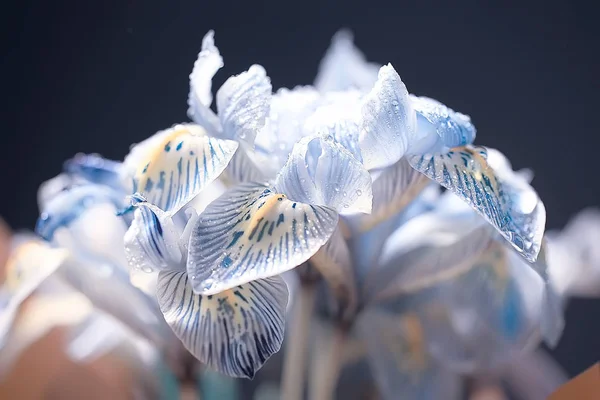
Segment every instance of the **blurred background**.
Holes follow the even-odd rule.
[[[478,142],[502,150],[517,169],[528,167],[536,173],[533,183],[547,207],[547,229],[563,228],[569,217],[586,206],[600,206],[600,188],[595,151],[598,133],[597,113],[599,109],[600,29],[593,4],[582,1],[459,2],[403,1],[301,1],[297,2],[149,1],[135,0],[75,2],[22,1],[3,12],[4,49],[2,58],[3,96],[2,138],[0,215],[15,229],[32,229],[37,217],[36,193],[39,184],[59,173],[64,160],[79,152],[97,152],[108,158],[122,159],[130,145],[187,118],[188,77],[206,31],[213,29],[226,66],[217,74],[213,87],[218,87],[230,75],[240,73],[252,63],[264,65],[275,88],[312,83],[321,58],[338,28],[353,30],[356,44],[372,62],[392,63],[412,93],[431,96],[471,116],[478,130]],[[566,329],[558,347],[551,351],[572,377],[600,359],[600,301],[574,300],[568,305]]]

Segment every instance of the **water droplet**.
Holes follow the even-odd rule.
[[[344,208],[349,208],[349,204],[346,203],[344,204],[343,205]]]
[[[360,189],[356,190],[356,192],[357,196],[361,196],[362,195],[362,191]]]

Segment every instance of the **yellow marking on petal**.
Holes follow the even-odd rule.
[[[231,329],[229,332],[229,339],[234,339],[238,333],[238,326],[244,327],[244,317],[240,310],[242,306],[249,305],[234,293],[238,291],[244,298],[249,299],[252,294],[248,290],[237,287],[237,288],[225,290],[217,294],[208,296],[202,296],[200,311],[200,315],[206,315],[209,311],[213,319],[213,323],[217,324],[216,316],[220,315],[229,317],[231,322]]]
[[[498,184],[496,178],[495,172],[489,165],[487,161],[476,149],[464,146],[460,147],[456,147],[451,149],[451,151],[458,152],[464,152],[470,154],[472,158],[480,167],[475,166],[471,166],[471,168],[465,168],[461,163],[460,166],[464,172],[470,172],[474,176],[476,180],[481,181],[484,175],[488,177],[493,188],[496,193],[498,192]]]
[[[179,137],[188,134],[192,135],[192,132],[186,127],[177,126],[159,142],[157,142],[157,145],[149,149],[146,157],[145,157],[140,165],[138,165],[138,169],[136,173],[136,177],[137,176],[144,174],[149,177],[152,173],[152,170],[156,160],[164,152],[165,146]]]
[[[255,228],[261,218],[264,218],[267,213],[273,209],[278,202],[283,200],[287,198],[287,195],[274,193],[268,197],[263,206],[259,209],[255,213],[248,222],[248,226],[250,227],[250,231]],[[258,205],[262,204],[257,202],[257,206]]]

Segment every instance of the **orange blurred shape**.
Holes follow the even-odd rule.
[[[560,387],[551,395],[548,398],[548,400],[600,400],[600,361],[588,369]]]

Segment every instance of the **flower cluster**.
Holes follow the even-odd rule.
[[[432,99],[410,94],[392,64],[381,66],[366,62],[345,31],[335,36],[314,85],[274,91],[264,68],[258,65],[227,79],[217,92],[213,111],[212,78],[224,64],[211,32],[207,33],[192,71],[188,101],[190,122],[176,124],[133,146],[122,162],[81,154],[66,162],[63,173],[42,186],[39,193],[41,215],[35,230],[46,242],[28,238],[38,260],[19,278],[9,302],[13,308],[57,270],[63,280],[83,293],[100,309],[164,350],[169,348],[171,330],[187,350],[203,363],[229,376],[253,378],[262,365],[282,347],[288,309],[302,308],[300,299],[316,286],[320,324],[342,335],[341,352],[357,343],[367,349],[366,358],[381,392],[387,399],[404,392],[406,398],[449,398],[460,390],[459,377],[507,365],[542,339],[554,345],[562,332],[562,296],[567,290],[555,283],[568,262],[559,259],[560,249],[569,254],[565,240],[544,241],[545,210],[525,171],[515,172],[500,151],[473,145],[477,132],[469,117]],[[314,368],[334,385],[337,378],[323,368],[342,368],[323,361]],[[555,267],[548,267],[545,253],[548,246],[555,248]],[[305,351],[302,335],[286,345]],[[325,388],[327,383],[316,385],[314,399]],[[1,314],[10,320],[15,311]],[[308,326],[295,325],[300,332]]]

